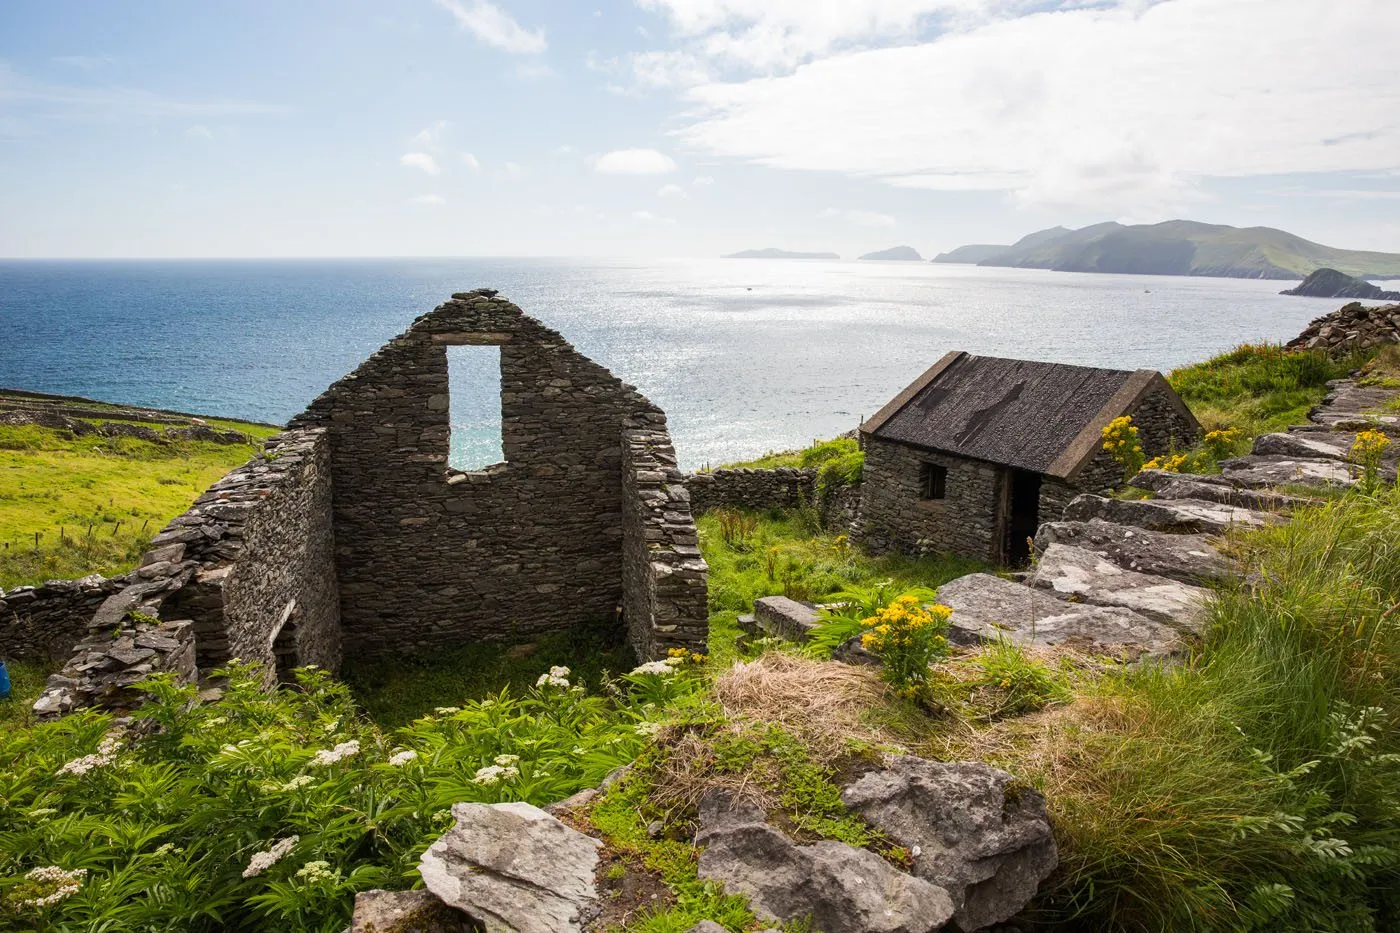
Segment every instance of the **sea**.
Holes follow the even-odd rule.
[[[690,469],[796,448],[850,430],[949,350],[1106,367],[1169,370],[1249,342],[1286,340],[1341,301],[1281,296],[1278,281],[1067,273],[912,262],[741,260],[387,259],[369,260],[0,261],[0,386],[282,424],[386,341],[456,291],[494,287],[666,410],[681,466]],[[454,348],[451,358],[453,464],[466,468],[499,460],[499,377],[491,348]]]

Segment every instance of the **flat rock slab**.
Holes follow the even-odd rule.
[[[1265,491],[1237,487],[1221,475],[1181,474],[1158,470],[1144,470],[1129,480],[1130,485],[1152,491],[1161,499],[1197,499],[1263,511],[1287,511],[1309,504],[1312,500]]]
[[[1233,483],[1246,488],[1260,488],[1287,485],[1351,487],[1357,482],[1352,465],[1336,460],[1257,455],[1248,456],[1221,461],[1222,475]]]
[[[483,928],[458,911],[448,907],[428,890],[397,891],[373,890],[358,893],[355,897],[350,933],[479,933]]]
[[[1279,516],[1266,512],[1198,499],[1144,500],[1123,500],[1088,494],[1076,497],[1065,510],[1065,521],[1086,521],[1097,519],[1154,531],[1183,534],[1218,534],[1234,528],[1261,527],[1283,521]]]
[[[1198,634],[1205,620],[1209,590],[1163,577],[1135,572],[1087,549],[1056,543],[1042,553],[1028,582],[1033,587],[1048,590],[1063,598],[1073,598],[1086,604],[1127,608],[1155,620]]]
[[[1204,535],[1167,534],[1096,520],[1086,522],[1053,522],[1042,524],[1035,539],[1036,551],[1043,553],[1056,543],[1072,545],[1092,552],[1126,569],[1196,585],[1232,579],[1240,575],[1225,555]]]
[[[809,921],[813,929],[829,933],[929,933],[942,929],[955,912],[948,891],[932,882],[901,872],[874,853],[839,842],[827,841],[798,846],[767,822],[764,811],[752,803],[732,797],[724,791],[712,790],[701,799],[696,844],[703,847],[698,864],[699,878],[719,882],[728,893],[746,895],[755,914],[765,922]]]
[[[755,600],[753,616],[758,627],[769,633],[794,641],[805,641],[810,631],[820,623],[820,617],[815,607],[783,596],[769,596]]]
[[[1007,920],[1026,908],[1041,882],[1058,866],[1057,850],[1043,797],[1034,789],[1017,785],[1010,774],[982,763],[929,761],[912,755],[890,758],[883,769],[867,773],[842,790],[841,801],[914,855],[914,874],[947,890],[953,902],[955,928],[972,932]]]
[[[954,610],[949,621],[949,640],[966,647],[1003,638],[1020,645],[1073,645],[1104,653],[1158,656],[1167,654],[1180,647],[1180,635],[1172,628],[1126,608],[1070,603],[1042,591],[981,572],[958,578],[938,588],[938,601]]]
[[[451,808],[456,824],[424,853],[418,866],[426,888],[446,904],[467,914],[489,933],[563,933],[580,930],[597,911],[597,893],[594,876],[600,842],[569,827],[541,809],[522,802],[492,804],[458,803]]]
[[[1352,432],[1313,431],[1307,432],[1275,433],[1260,435],[1254,442],[1251,451],[1253,455],[1313,459],[1347,460],[1355,436]]]

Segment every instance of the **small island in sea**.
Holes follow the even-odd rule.
[[[812,252],[792,251],[769,247],[762,249],[750,249],[724,255],[720,258],[733,259],[813,259],[832,260],[841,259],[838,254],[830,252]]]
[[[1341,298],[1384,301],[1400,301],[1400,292],[1383,290],[1371,283],[1330,268],[1321,268],[1308,275],[1301,284],[1293,288],[1282,290],[1280,294],[1296,296],[1331,298]]]
[[[910,261],[923,261],[922,256],[911,246],[897,246],[891,248],[860,255],[859,260]]]
[[[1073,230],[1059,226],[1032,233],[1008,246],[970,245],[937,255],[933,262],[1065,271],[1276,279],[1301,279],[1321,268],[1330,268],[1353,277],[1400,277],[1400,254],[1340,249],[1319,244],[1281,230],[1265,227],[1242,228],[1175,219],[1158,224],[1126,226],[1112,221]]]

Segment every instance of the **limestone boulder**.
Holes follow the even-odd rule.
[[[396,891],[372,890],[358,893],[355,897],[352,919],[349,933],[479,933],[483,928],[460,912],[443,904],[432,892],[425,890]]]
[[[1131,571],[1106,558],[1086,549],[1064,544],[1052,544],[1040,557],[1028,581],[1031,586],[1049,591],[1063,598],[1076,600],[1091,605],[1120,607],[1130,609],[1156,621],[1198,634],[1205,619],[1209,590],[1163,577]]]
[[[1127,608],[1070,603],[1041,590],[985,573],[961,577],[943,585],[938,592],[938,601],[954,610],[949,620],[949,640],[959,645],[970,646],[1002,638],[1017,644],[1041,646],[1068,644],[1097,652],[1133,656],[1163,656],[1180,648],[1180,636],[1174,629]]]
[[[794,641],[805,641],[810,631],[820,623],[820,615],[814,606],[783,596],[768,596],[755,600],[753,617],[758,628],[767,633]]]
[[[1124,500],[1089,494],[1076,497],[1065,510],[1065,521],[1087,521],[1096,519],[1160,532],[1198,534],[1219,534],[1231,529],[1261,527],[1282,521],[1278,515],[1199,499],[1144,500]]]
[[[1235,568],[1207,536],[1163,533],[1096,520],[1085,522],[1054,522],[1042,524],[1035,539],[1037,551],[1043,553],[1056,543],[1071,545],[1090,551],[1126,569],[1196,585],[1231,579],[1237,575]]]
[[[1308,504],[1309,500],[1273,492],[1237,487],[1222,477],[1171,473],[1159,470],[1143,471],[1130,481],[1131,485],[1151,490],[1161,499],[1196,499],[1261,511],[1287,511]]]
[[[1355,436],[1349,432],[1306,432],[1261,434],[1254,443],[1250,452],[1255,455],[1313,459],[1346,460]]]
[[[914,874],[948,891],[954,907],[952,928],[970,933],[1006,920],[1023,910],[1058,863],[1057,850],[1043,797],[1034,789],[1018,784],[1008,773],[984,764],[935,762],[913,756],[900,756],[890,759],[883,769],[867,773],[842,790],[841,801],[914,854]]]
[[[1260,488],[1284,485],[1351,487],[1357,482],[1352,465],[1337,460],[1250,454],[1221,462],[1222,475],[1231,482],[1246,488]]]
[[[489,933],[564,933],[581,930],[597,911],[597,893],[594,876],[600,842],[569,827],[541,809],[523,802],[492,804],[458,803],[451,808],[456,824],[424,853],[418,866],[426,888],[447,905],[462,911]]]
[[[900,871],[873,853],[831,840],[798,846],[767,822],[762,808],[715,789],[702,798],[696,844],[703,847],[698,864],[699,877],[720,883],[728,893],[746,895],[754,912],[765,922],[789,922],[809,917],[814,929],[829,933],[928,933],[942,929],[955,912],[947,890],[931,882]]]

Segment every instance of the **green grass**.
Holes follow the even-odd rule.
[[[154,443],[130,437],[73,436],[69,432],[35,426],[0,426],[0,589],[98,572],[108,576],[132,568],[150,539],[164,524],[187,508],[194,498],[225,473],[249,459],[258,448],[245,444],[222,445],[209,442]],[[259,442],[277,431],[267,426],[218,421],[215,426],[249,433]]]
[[[839,437],[830,440],[813,442],[812,446],[801,450],[792,450],[777,452],[771,451],[760,457],[750,460],[725,464],[720,468],[733,469],[743,468],[764,469],[774,469],[782,467],[799,468],[816,468],[831,460],[847,455],[858,450],[858,442],[853,438]]]
[[[508,686],[516,694],[534,685],[541,672],[557,665],[570,667],[572,680],[596,689],[601,683],[605,672],[614,675],[628,672],[636,663],[635,655],[627,645],[596,627],[542,636],[533,642],[511,646],[486,641],[439,651],[426,659],[385,658],[370,662],[347,662],[341,673],[362,709],[382,728],[400,727],[438,708],[493,696]]]
[[[1174,370],[1167,378],[1207,431],[1222,428],[1235,428],[1238,432],[1235,454],[1246,452],[1255,437],[1305,421],[1309,410],[1325,397],[1327,381],[1344,377],[1365,364],[1372,354],[1359,354],[1335,360],[1320,351],[1286,352],[1278,345],[1245,345],[1204,362]]]
[[[48,675],[56,670],[55,665],[23,661],[7,661],[7,667],[11,682],[11,694],[8,699],[0,700],[0,730],[27,727],[31,722],[30,707],[43,691]]]

